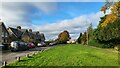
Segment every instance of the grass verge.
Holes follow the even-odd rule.
[[[15,62],[11,64],[7,65],[10,66],[118,66],[118,53],[110,51],[100,48],[95,48],[88,46],[83,46],[79,44],[65,44],[67,45],[59,46],[58,46],[54,48],[52,48],[41,53],[39,53],[30,57],[31,58],[24,58],[19,62]]]

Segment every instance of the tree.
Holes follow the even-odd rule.
[[[93,37],[93,32],[92,23],[91,23],[87,30],[88,36],[88,41],[92,41]]]
[[[111,9],[113,11],[111,13],[103,17],[101,17],[101,20],[97,28],[94,32],[95,39],[100,42],[103,43],[111,44],[111,43],[115,45],[119,45],[120,44],[119,40],[120,42],[120,21],[119,14],[120,14],[118,10],[120,7],[120,1],[118,2],[116,2]]]
[[[83,45],[87,45],[88,43],[88,39],[87,32],[84,32],[84,34],[82,36],[81,44]]]
[[[65,43],[69,40],[71,39],[68,31],[66,30],[62,32],[58,35],[58,39],[60,43]]]
[[[82,33],[80,33],[79,38],[78,37],[77,41],[80,45],[82,41]]]
[[[111,9],[109,8],[114,4],[114,0],[110,1],[110,2],[107,0],[106,1],[105,5],[101,8],[101,11],[103,11],[105,15],[107,9]]]

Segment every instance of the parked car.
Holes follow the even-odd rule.
[[[0,51],[3,50],[4,46],[5,45],[0,44]]]
[[[31,48],[35,48],[35,47],[34,43],[30,42],[28,42],[28,48],[30,49]]]
[[[56,45],[58,43],[56,42],[52,42],[48,44],[51,46]]]
[[[45,42],[41,42],[36,45],[38,46],[45,46],[47,44]]]
[[[14,41],[12,43],[11,41],[10,47],[11,51],[17,51],[24,50],[28,49],[28,44],[24,42]]]

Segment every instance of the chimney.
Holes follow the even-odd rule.
[[[17,26],[17,29],[21,29],[21,26]]]
[[[39,34],[39,31],[37,31],[36,34]]]
[[[29,29],[29,32],[32,32],[32,29]]]

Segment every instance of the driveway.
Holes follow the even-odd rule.
[[[6,53],[0,53],[0,58],[1,62],[0,60],[0,66],[2,66],[2,64],[5,60],[8,64],[9,63],[16,61],[16,57],[22,57],[22,58],[26,56],[26,54],[32,55],[34,53],[41,52],[39,51],[45,50],[51,48],[51,46],[46,46],[48,47],[38,47],[24,51],[13,52],[9,51]]]

